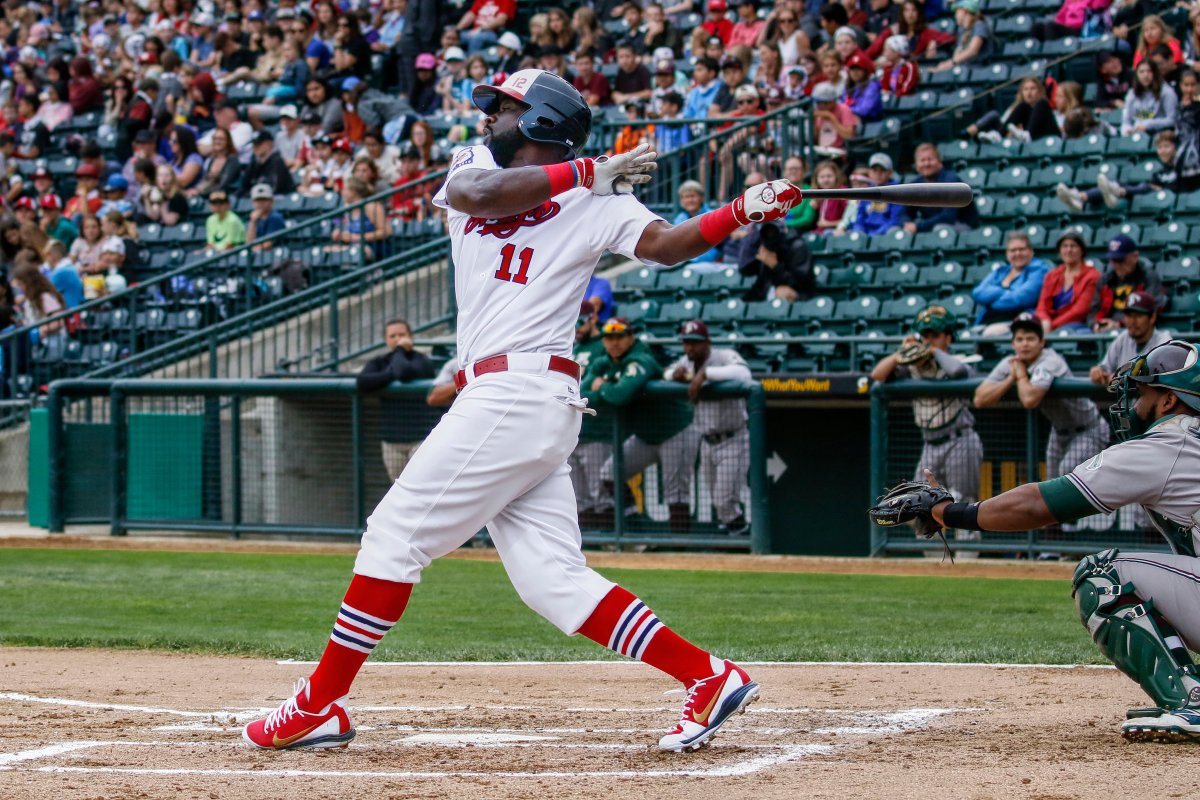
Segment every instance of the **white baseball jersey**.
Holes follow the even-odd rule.
[[[646,226],[660,218],[630,195],[599,196],[582,187],[562,193],[537,208],[505,219],[480,219],[450,207],[446,187],[460,172],[476,169],[500,169],[485,146],[471,146],[460,151],[453,160],[446,183],[433,200],[435,205],[447,209],[455,271],[455,288],[458,305],[458,358],[463,365],[504,352],[545,353],[569,358],[572,354],[575,324],[584,293],[600,257],[607,249],[631,258]]]

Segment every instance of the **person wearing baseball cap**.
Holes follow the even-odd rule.
[[[892,230],[901,228],[904,221],[904,206],[882,201],[860,201],[857,206],[857,214],[849,226],[849,230],[862,232],[871,235],[882,235]],[[867,166],[872,183],[876,186],[893,185],[897,183],[893,175],[893,163],[890,156],[878,151],[869,158]]]
[[[206,245],[208,249],[219,251],[228,250],[246,243],[245,226],[241,220],[232,210],[229,196],[223,191],[215,191],[209,194],[208,201],[212,212],[206,220]]]
[[[79,228],[62,214],[63,205],[58,196],[52,193],[46,193],[41,196],[38,202],[41,212],[40,226],[46,235],[61,242],[69,249],[79,234]]]
[[[17,221],[22,224],[28,223],[36,221],[37,215],[37,206],[33,198],[26,195],[17,198],[13,203],[13,211]]]
[[[644,394],[646,384],[662,376],[662,367],[646,343],[636,338],[631,321],[614,315],[601,328],[604,352],[593,357],[581,381],[581,392],[606,420],[620,408],[625,408],[627,430],[632,434],[623,445],[624,473],[619,480],[614,480],[611,459],[603,466],[604,487],[599,510],[602,526],[611,522],[614,508],[614,489],[652,464],[659,463],[663,481],[663,498],[667,504],[671,530],[685,533],[690,527],[691,480],[700,436],[692,425],[693,409],[683,397]]]
[[[97,214],[102,217],[110,211],[115,211],[126,217],[132,215],[133,209],[133,204],[128,198],[129,182],[119,174],[114,174],[108,177],[100,191],[103,201]]]
[[[1116,372],[1135,357],[1142,355],[1173,338],[1169,331],[1157,329],[1156,324],[1159,307],[1157,298],[1147,291],[1134,290],[1125,298],[1124,317],[1124,328],[1110,344],[1102,361],[1090,369],[1089,378],[1095,384],[1107,386]]]
[[[850,56],[845,62],[847,74],[844,103],[861,122],[877,121],[883,115],[882,90],[879,82],[875,77],[875,64],[859,49]]]
[[[733,24],[728,18],[728,7],[727,0],[707,0],[706,7],[707,14],[701,26],[710,36],[719,38],[723,47],[728,47],[733,31]]]
[[[750,530],[740,501],[746,487],[749,460],[749,440],[745,399],[740,397],[713,397],[701,391],[708,384],[726,382],[746,383],[752,380],[751,371],[741,356],[731,348],[713,348],[707,325],[700,318],[683,322],[677,330],[685,353],[665,368],[663,375],[665,380],[688,384],[688,400],[695,407],[693,428],[700,436],[700,467],[710,491],[719,533],[732,536],[746,536]]]
[[[100,171],[93,163],[80,163],[76,169],[75,174],[77,182],[76,193],[67,202],[64,210],[65,216],[72,217],[86,213],[93,214],[97,213],[103,201],[99,193]]]
[[[974,426],[975,422],[968,400],[961,396],[945,396],[912,399],[913,420],[921,436],[922,448],[914,468],[915,479],[922,479],[925,468],[933,471],[945,485],[966,502],[977,500],[980,493],[980,467],[983,456],[982,442]],[[910,380],[934,382],[965,379],[973,375],[972,367],[949,351],[958,323],[957,317],[941,304],[930,304],[917,313],[911,325],[912,333],[906,336],[896,351],[883,357],[872,369],[870,377],[873,382],[882,383],[897,380]],[[957,540],[979,540],[979,533],[959,531],[954,535]],[[931,551],[925,554],[929,557],[942,555]]]
[[[1165,303],[1166,297],[1161,279],[1149,261],[1141,257],[1136,243],[1129,236],[1122,234],[1112,238],[1108,243],[1107,254],[1108,265],[1098,285],[1099,299],[1092,328],[1095,333],[1119,329],[1123,324],[1126,303],[1126,299],[1133,291],[1141,291],[1155,298],[1160,309]]]
[[[883,68],[880,83],[882,90],[894,96],[905,96],[913,93],[919,80],[919,71],[913,60],[909,58],[910,44],[907,36],[900,34],[888,35],[880,34],[880,40],[884,42],[881,53]],[[874,44],[867,52],[872,54],[875,50]]]
[[[747,78],[745,64],[736,55],[726,54],[720,61],[720,77],[723,85],[716,94],[709,116],[724,116],[729,115],[737,109],[736,91],[743,86],[754,87]]]
[[[523,47],[520,37],[512,31],[506,31],[498,37],[496,48],[498,59],[494,66],[494,73],[512,74],[520,69]]]
[[[260,183],[251,187],[249,195],[253,205],[246,232],[246,238],[248,243],[258,242],[274,233],[286,229],[286,223],[281,214],[273,208],[274,193],[270,185],[266,183]],[[274,244],[273,240],[256,245],[255,249],[261,250],[270,248]]]
[[[813,124],[816,130],[816,146],[827,149],[844,149],[846,139],[855,137],[858,125],[858,119],[846,105],[839,101],[839,95],[836,87],[828,81],[822,81],[814,86],[811,95],[814,105],[812,114]]]
[[[289,194],[297,189],[292,174],[280,153],[276,152],[274,135],[264,129],[254,134],[252,141],[252,157],[243,172],[242,183],[242,196],[248,194],[251,189],[259,184],[269,185],[275,195]]]

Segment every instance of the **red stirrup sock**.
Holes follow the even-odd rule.
[[[578,633],[605,647],[648,664],[674,677],[686,686],[715,673],[714,660],[710,654],[687,641],[661,623],[651,609],[624,588],[616,585],[601,601],[591,615],[579,629]]]
[[[318,710],[347,694],[359,670],[379,642],[401,617],[412,591],[412,584],[388,581],[355,574],[343,600],[328,643],[320,661],[310,678],[309,698],[305,710]]]

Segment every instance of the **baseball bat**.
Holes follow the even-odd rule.
[[[970,186],[964,183],[918,183],[916,184],[902,184],[877,187],[829,189],[802,189],[793,185],[800,193],[803,199],[836,199],[878,201],[907,206],[930,207],[965,207],[974,201],[973,191]]]

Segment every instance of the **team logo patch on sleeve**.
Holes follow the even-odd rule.
[[[450,168],[451,172],[474,162],[474,152],[473,148],[464,148],[455,158]]]

